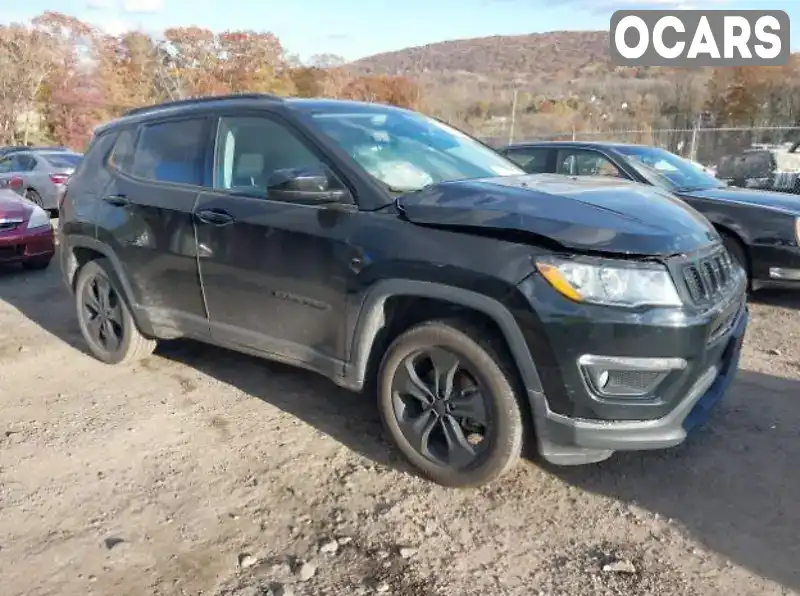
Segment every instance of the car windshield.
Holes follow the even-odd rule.
[[[384,107],[378,105],[344,111],[312,112],[311,117],[316,125],[342,148],[371,175],[382,182],[393,192],[411,192],[439,182],[490,177],[524,175],[525,171],[504,157],[470,137],[438,121],[414,112]]]
[[[624,155],[629,163],[649,181],[653,184],[669,190],[692,190],[724,187],[724,185],[720,180],[707,173],[691,162],[670,152],[659,148],[641,146],[616,147],[618,151]]]
[[[48,163],[57,168],[77,168],[81,161],[83,156],[82,154],[52,152],[54,153],[39,153]]]

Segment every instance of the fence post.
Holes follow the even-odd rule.
[[[697,161],[697,153],[698,135],[700,123],[700,116],[696,115],[692,130],[691,142],[690,149],[690,159],[693,161]]]
[[[516,113],[517,104],[518,90],[516,85],[513,90],[513,94],[511,116],[509,135],[509,144],[513,144],[514,140],[515,119]]]

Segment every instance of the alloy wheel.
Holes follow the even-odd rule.
[[[110,353],[116,352],[121,348],[124,335],[124,328],[122,306],[118,295],[107,278],[97,275],[92,278],[84,287],[81,303],[83,312],[82,313],[87,331],[91,339],[97,346]]]
[[[481,457],[487,445],[491,428],[491,423],[485,395],[476,375],[472,373],[470,364],[441,346],[412,353],[402,360],[394,375],[392,382],[392,403],[394,415],[404,437],[419,454],[440,465],[463,470]]]

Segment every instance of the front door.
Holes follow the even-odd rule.
[[[199,280],[194,229],[193,208],[202,187],[210,185],[211,119],[197,117],[189,119],[164,121],[122,131],[108,160],[112,179],[98,205],[98,238],[113,247],[132,286],[137,306],[142,307],[162,334],[208,336],[208,324]]]
[[[218,124],[214,190],[200,195],[195,210],[200,270],[213,337],[223,344],[247,347],[295,364],[305,365],[328,374],[340,372],[344,349],[344,305],[348,278],[355,275],[353,265],[356,252],[347,242],[359,215],[355,209],[335,209],[272,199],[267,189],[267,181],[276,170],[287,168],[328,167],[318,151],[302,140],[288,123],[267,114],[221,116]],[[332,185],[342,185],[340,179],[329,169]]]

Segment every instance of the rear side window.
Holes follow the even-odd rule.
[[[138,137],[134,142],[135,130],[126,130],[121,133],[110,158],[110,164],[124,172],[140,178],[165,182],[202,186],[205,178],[205,162],[207,134],[207,119],[188,119],[184,120],[160,123],[143,126],[139,132]]]
[[[109,165],[125,173],[131,174],[136,138],[136,129],[124,129],[119,134],[113,148],[108,160]]]

